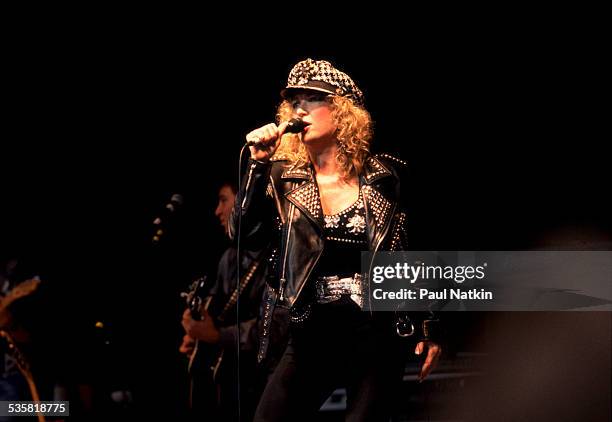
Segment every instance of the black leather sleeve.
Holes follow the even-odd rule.
[[[229,220],[229,235],[232,240],[236,239],[240,230],[240,241],[244,242],[244,246],[249,248],[260,249],[267,245],[273,232],[273,221],[276,214],[271,197],[266,193],[270,179],[270,173],[273,163],[265,163],[249,159],[247,167]]]
[[[414,250],[415,246],[411,242],[409,224],[412,217],[409,212],[411,208],[410,203],[411,197],[415,197],[414,192],[408,187],[412,185],[410,178],[410,173],[407,163],[400,159],[386,154],[383,154],[377,157],[393,174],[397,181],[394,194],[399,199],[389,245],[389,249],[398,251],[405,250]],[[443,312],[397,312],[398,335],[401,331],[411,332],[412,326],[418,341],[432,341],[440,344],[444,343]],[[433,307],[442,305],[437,302]]]

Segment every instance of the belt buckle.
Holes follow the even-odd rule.
[[[317,302],[322,304],[332,302],[341,298],[342,295],[347,294],[362,310],[363,306],[362,290],[361,281],[361,274],[357,273],[351,277],[340,278],[339,275],[318,277],[316,284]]]
[[[316,287],[317,293],[317,302],[322,304],[331,302],[338,299],[340,297],[330,293],[329,282],[336,281],[340,278],[336,275],[334,276],[324,276],[317,279]]]

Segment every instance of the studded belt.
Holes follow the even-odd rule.
[[[342,295],[349,295],[352,300],[361,308],[363,307],[362,284],[361,282],[362,278],[360,274],[356,273],[353,277],[341,278],[335,276],[319,277],[316,282],[316,302],[320,304],[329,303],[340,299]]]

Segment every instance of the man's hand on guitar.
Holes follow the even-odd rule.
[[[204,310],[202,314],[202,320],[198,321],[194,320],[191,316],[190,310],[186,309],[183,315],[182,321],[182,325],[188,336],[194,339],[213,344],[219,342],[220,336],[219,330],[215,326],[213,321],[209,314]]]
[[[179,352],[186,355],[191,355],[193,352],[195,345],[195,340],[188,335],[186,334],[183,336],[183,340],[181,345],[179,348]]]

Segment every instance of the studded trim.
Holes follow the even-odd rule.
[[[395,162],[403,166],[408,167],[408,165],[406,161],[402,160],[399,158],[391,155],[387,153],[379,153],[381,154],[376,154],[375,157],[385,158]]]
[[[290,322],[296,326],[299,326],[309,319],[311,315],[312,309],[311,305],[307,303],[303,308],[299,309],[292,307],[289,311],[289,316]]]
[[[292,191],[286,194],[287,199],[294,203],[297,206],[304,210],[306,210],[315,221],[319,221],[322,215],[322,213],[317,186],[315,182],[310,181],[305,183],[304,183]]]
[[[300,167],[292,166],[284,171],[282,175],[281,174],[281,179],[301,179],[308,180],[312,178],[312,171],[310,167]]]
[[[270,161],[274,162],[279,161],[290,161],[290,158],[288,154],[280,153],[278,154],[276,154],[270,158]]]
[[[269,336],[272,319],[272,316],[275,299],[275,292],[271,287],[267,286],[268,292],[264,307],[263,323],[261,340],[259,346],[257,359],[259,364],[262,362],[266,355],[269,343]]]
[[[380,192],[368,185],[367,185],[362,188],[365,199],[366,198],[374,217],[375,223],[379,229],[383,229],[388,219],[389,219],[392,208],[392,203],[385,198]]]
[[[385,177],[393,175],[379,160],[371,156],[366,161],[364,168],[364,177],[367,184],[371,184],[375,181],[379,179]]]
[[[367,245],[367,241],[363,240],[347,239],[338,237],[328,236],[327,235],[326,240],[330,240],[340,242],[352,244],[358,244]]]
[[[402,212],[403,213],[396,214],[395,219],[396,220],[393,229],[389,250],[396,251],[405,250],[407,246],[406,243],[407,236],[406,229],[406,214]]]
[[[342,211],[335,214],[328,215],[324,215],[325,228],[339,228],[340,219],[354,210],[359,210],[364,208],[361,190],[359,193],[358,200],[350,206]]]

